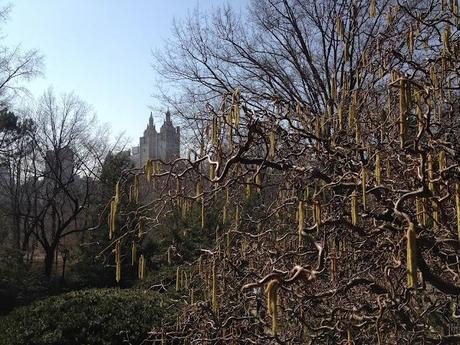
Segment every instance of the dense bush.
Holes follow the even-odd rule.
[[[46,280],[41,273],[30,270],[28,266],[22,262],[22,257],[20,252],[4,248],[0,248],[0,315],[7,313],[16,306],[28,303],[34,299],[42,296],[50,292],[51,282]]]
[[[28,306],[18,308],[0,320],[0,345],[33,345],[100,344],[139,344],[145,339],[151,327],[159,324],[162,319],[168,319],[168,315],[163,315],[163,310],[168,310],[160,308],[158,295],[137,290],[105,289],[91,289],[59,295],[35,302]]]

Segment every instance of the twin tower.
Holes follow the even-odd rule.
[[[131,152],[133,161],[136,167],[142,167],[150,159],[159,159],[166,162],[176,159],[180,156],[180,126],[174,127],[169,110],[165,113],[165,120],[158,133],[156,130],[153,120],[152,112],[150,115],[149,122],[143,136],[139,140],[139,146],[133,147]]]

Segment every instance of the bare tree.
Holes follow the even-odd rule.
[[[6,105],[11,103],[17,95],[27,93],[25,82],[29,81],[40,75],[42,73],[43,65],[43,59],[38,50],[23,50],[20,45],[13,47],[8,47],[0,43],[0,101],[3,107]],[[6,23],[12,6],[4,6],[0,8],[0,24]]]
[[[59,97],[55,96],[52,90],[48,90],[40,99],[36,107],[29,110],[35,129],[30,133],[31,139],[30,150],[26,160],[28,176],[22,184],[23,194],[26,199],[21,210],[25,210],[21,216],[26,222],[27,229],[39,243],[44,255],[45,273],[50,276],[53,263],[57,251],[69,235],[84,231],[92,227],[89,216],[96,211],[89,207],[97,194],[96,181],[101,169],[101,164],[110,147],[106,136],[102,135],[91,108],[76,96],[72,94],[65,94]]]
[[[180,343],[246,343],[373,344],[402,343],[453,344],[459,342],[457,297],[460,293],[459,243],[460,225],[460,120],[458,115],[459,47],[459,13],[457,1],[333,1],[267,0],[252,2],[248,16],[238,17],[228,8],[210,17],[197,16],[176,27],[176,37],[160,60],[160,68],[171,82],[183,83],[183,96],[175,105],[199,131],[200,147],[197,157],[180,158],[165,170],[152,169],[157,162],[148,162],[143,172],[147,182],[168,186],[175,180],[178,187],[162,189],[130,215],[128,231],[117,238],[117,265],[121,259],[119,241],[139,241],[135,229],[162,224],[166,209],[181,208],[186,218],[191,209],[201,209],[202,225],[206,229],[206,210],[222,203],[221,226],[224,230],[213,249],[205,250],[197,262],[178,268],[194,276],[190,282],[176,287],[185,305],[175,324],[152,333],[155,341],[163,338]],[[124,196],[122,192],[139,188],[139,175],[131,188],[119,188],[113,201]],[[185,109],[187,99],[203,103],[189,105],[190,109],[201,109],[197,115]]]

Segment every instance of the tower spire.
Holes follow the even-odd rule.
[[[153,115],[151,111],[149,119],[149,127],[153,127]]]
[[[171,115],[169,109],[169,107],[166,112],[166,121],[164,122],[168,123],[171,123]]]

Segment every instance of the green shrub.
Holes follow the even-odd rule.
[[[28,303],[34,299],[49,293],[50,287],[50,282],[46,279],[42,273],[30,269],[27,265],[22,262],[22,253],[11,249],[4,248],[0,248],[0,315],[8,313],[16,306]]]
[[[18,308],[0,320],[0,345],[37,345],[96,344],[140,344],[147,336],[152,327],[159,325],[161,320],[168,319],[168,315],[163,315],[163,309],[159,305],[159,298],[157,294],[136,290],[106,289],[92,289],[73,292],[37,301],[28,306]]]

